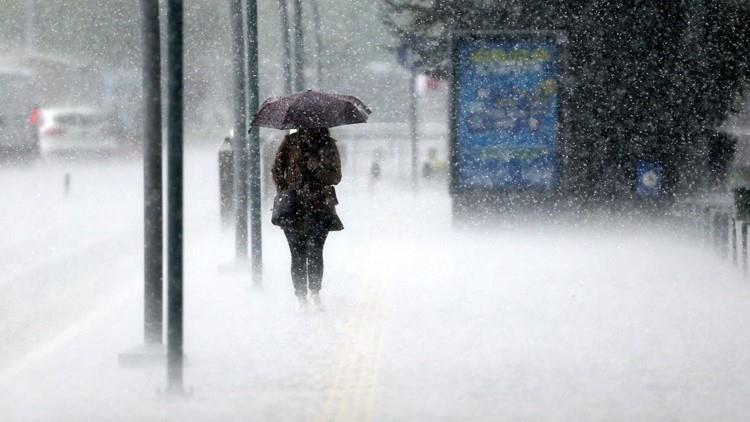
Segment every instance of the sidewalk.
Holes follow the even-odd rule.
[[[165,369],[129,369],[117,367],[117,355],[141,341],[141,281],[130,280],[104,306],[0,374],[0,421],[345,421],[488,420],[575,421],[748,420],[750,411],[745,404],[750,388],[750,283],[732,268],[665,228],[621,225],[569,228],[550,223],[453,231],[446,196],[432,192],[413,197],[396,191],[359,194],[343,191],[341,212],[347,230],[331,234],[326,248],[325,312],[298,313],[288,277],[288,249],[278,229],[264,226],[265,279],[263,291],[253,291],[249,275],[219,270],[233,256],[231,236],[199,228],[215,224],[188,218],[186,236],[185,384],[193,392],[189,399],[167,400],[156,393],[165,386]]]

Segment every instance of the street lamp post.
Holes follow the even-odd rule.
[[[243,37],[243,25],[242,0],[230,0],[230,18],[232,42],[232,66],[234,86],[233,92],[234,98],[234,124],[233,128],[234,160],[235,224],[235,240],[236,258],[241,261],[248,257],[248,155],[246,121],[245,46],[245,41]]]
[[[144,333],[146,344],[163,344],[163,230],[162,207],[163,200],[162,189],[162,130],[161,107],[161,60],[159,14],[159,7],[157,1],[141,0],[141,7],[143,15],[143,70],[144,116],[144,228]]]
[[[36,35],[35,31],[36,17],[36,4],[35,0],[25,0],[25,30],[24,37],[25,47],[27,52],[33,52],[35,47],[35,41]]]
[[[168,199],[167,205],[168,299],[167,313],[168,319],[167,346],[167,392],[174,394],[183,394],[183,366],[184,362],[183,349],[183,106],[183,0],[168,0],[167,5],[167,129],[168,151],[167,161]]]
[[[292,52],[289,33],[290,29],[289,17],[289,13],[287,5],[287,0],[279,0],[279,8],[283,49],[284,93],[286,96],[292,92],[292,72],[291,68]]]
[[[295,46],[294,50],[295,78],[295,91],[299,92],[303,91],[305,87],[304,66],[304,39],[302,21],[302,9],[301,0],[292,0],[292,4],[294,9],[294,40]]]
[[[311,6],[311,12],[313,20],[315,41],[316,41],[316,72],[318,89],[323,89],[324,79],[323,81],[322,62],[322,47],[321,26],[321,22],[318,4],[318,0],[311,0],[310,4]]]
[[[251,258],[254,285],[257,289],[262,286],[262,246],[260,170],[261,161],[260,154],[260,145],[259,128],[250,126],[248,141],[249,154],[250,206]],[[247,113],[248,125],[257,112],[259,105],[259,78],[258,57],[257,0],[246,0],[246,27],[247,83],[246,87],[247,103]]]
[[[417,168],[417,162],[418,150],[417,146],[418,134],[418,116],[416,84],[418,73],[416,67],[412,64],[410,69],[409,112],[409,129],[411,145],[411,181],[412,189],[416,192],[418,183]]]
[[[160,21],[158,3],[150,0],[140,0],[140,8],[142,16],[143,102],[143,125],[144,131],[143,154],[144,224],[144,345],[120,354],[118,358],[121,365],[132,366],[164,362],[163,333],[163,232],[162,127]]]

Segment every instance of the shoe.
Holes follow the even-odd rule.
[[[300,311],[304,311],[308,309],[308,302],[307,297],[302,295],[298,295],[297,297],[298,301],[298,308]]]
[[[320,296],[318,292],[312,292],[311,294],[311,298],[314,308],[319,311],[324,311],[324,309]]]

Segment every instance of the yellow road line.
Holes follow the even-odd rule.
[[[372,387],[367,398],[365,405],[365,421],[371,421],[374,417],[377,394],[377,390],[376,388],[379,382],[380,369],[381,369],[386,334],[386,330],[381,330],[379,337],[376,343],[377,347],[376,354],[375,353],[376,358],[374,362],[371,381]],[[384,316],[384,320],[388,320],[390,313],[390,308],[392,304],[389,301],[385,303]]]
[[[371,253],[370,258],[378,260],[367,268],[371,270],[364,279],[362,287],[363,295],[360,299],[353,316],[346,327],[342,345],[338,355],[336,368],[331,385],[327,391],[322,412],[313,420],[320,421],[349,421],[372,420],[374,414],[378,383],[384,345],[386,316],[389,301],[388,292],[394,274],[386,270],[393,266],[395,255],[383,256],[381,248],[377,256]]]

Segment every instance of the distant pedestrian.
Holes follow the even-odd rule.
[[[274,205],[274,223],[283,229],[291,252],[291,273],[294,289],[301,309],[307,307],[309,290],[311,300],[318,309],[322,309],[320,295],[324,267],[323,260],[323,247],[329,232],[343,229],[342,223],[335,211],[335,207],[338,203],[334,186],[341,181],[341,163],[338,149],[327,128],[300,129],[300,130],[284,137],[277,151],[272,169],[273,180],[279,193]]]
[[[373,160],[370,169],[370,186],[374,185],[375,183],[379,182],[382,174],[381,161],[382,157],[382,153],[379,149],[374,152],[373,156]]]

